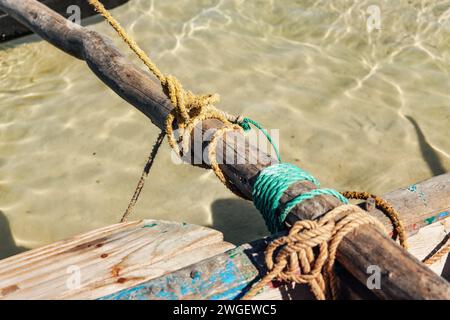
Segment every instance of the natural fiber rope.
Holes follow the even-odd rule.
[[[130,213],[136,202],[143,187],[146,176],[165,134],[167,134],[170,146],[182,157],[184,150],[188,148],[189,139],[186,139],[185,134],[190,134],[197,123],[207,119],[217,119],[224,123],[224,127],[217,130],[210,141],[208,154],[211,168],[222,183],[239,196],[244,197],[233,183],[226,179],[217,162],[216,155],[217,140],[222,137],[227,131],[248,130],[252,124],[262,131],[274,148],[279,161],[281,160],[278,150],[265,130],[257,123],[247,118],[239,117],[228,114],[215,108],[213,104],[219,101],[219,95],[196,95],[190,91],[184,89],[178,79],[171,75],[164,75],[148,56],[126,32],[107,10],[99,0],[87,0],[91,5],[103,16],[130,48],[137,55],[160,82],[174,106],[165,123],[165,132],[161,132],[128,207],[122,219],[123,222]],[[332,270],[337,246],[346,234],[361,224],[380,224],[375,219],[358,211],[355,206],[347,205],[334,209],[317,223],[313,221],[299,221],[291,228],[288,238],[284,237],[274,241],[267,250],[274,252],[276,244],[287,245],[277,257],[277,263],[269,262],[272,271],[256,286],[245,297],[249,297],[256,292],[266,283],[278,276],[285,280],[293,279],[300,283],[308,282],[317,298],[325,298],[325,286],[324,277],[329,278],[333,298],[335,294],[335,288]],[[401,243],[406,249],[406,234],[395,210],[384,200],[365,192],[345,192],[344,197],[355,199],[363,199],[374,198],[377,205],[390,219],[394,227],[394,238],[397,234]],[[293,206],[314,196],[327,193],[340,198],[332,189],[316,189],[321,191],[314,191],[301,195],[286,205],[283,217],[287,214]],[[443,248],[423,262],[430,265],[450,251],[450,244]],[[299,261],[304,272],[311,274],[297,275],[291,269],[288,273],[282,270],[287,266],[292,269]],[[312,250],[316,246],[320,246],[320,252],[311,273],[311,263],[314,257]],[[331,219],[344,211],[348,213],[337,223],[330,224]],[[181,133],[179,140],[175,139],[173,127],[175,120]],[[325,273],[319,272],[325,264],[327,260]],[[291,257],[299,253],[297,262]],[[296,243],[291,240],[299,241],[308,240],[304,243]],[[291,264],[286,263],[289,255]],[[182,150],[177,146],[182,143]]]
[[[331,290],[331,297],[335,299],[337,291],[332,270],[338,245],[344,236],[353,229],[363,224],[374,224],[382,226],[380,222],[355,205],[348,205],[348,199],[374,199],[376,207],[382,211],[392,222],[394,229],[394,240],[397,233],[400,238],[400,244],[406,249],[406,233],[396,211],[384,199],[365,192],[346,192],[341,194],[332,189],[315,189],[303,193],[286,203],[279,214],[279,207],[281,197],[291,184],[300,181],[308,181],[320,188],[320,183],[307,172],[289,163],[281,163],[272,165],[262,170],[255,181],[252,194],[255,205],[261,212],[271,233],[281,230],[287,215],[295,205],[319,195],[333,195],[345,205],[336,208],[317,221],[298,221],[291,228],[288,235],[275,240],[269,244],[266,250],[266,263],[269,273],[244,296],[245,300],[251,298],[269,282],[276,278],[280,280],[291,281],[298,283],[308,283],[313,293],[317,299],[326,299],[327,289]],[[274,263],[274,251],[278,252]],[[313,254],[315,249],[318,255]]]
[[[215,150],[211,151],[217,144],[216,140],[220,138],[228,131],[242,130],[242,127],[235,124],[241,117],[237,117],[226,113],[215,108],[213,104],[219,101],[219,96],[215,94],[200,95],[196,95],[190,91],[184,89],[178,79],[171,75],[164,75],[148,56],[126,32],[99,0],[88,0],[95,10],[103,16],[130,48],[137,55],[160,82],[174,106],[174,108],[167,118],[165,125],[165,131],[168,136],[168,141],[170,145],[177,153],[181,157],[189,142],[186,138],[186,134],[190,134],[195,125],[200,121],[208,119],[217,119],[224,123],[224,127],[220,129],[214,134],[209,146],[209,151],[211,167],[218,178],[232,191],[240,196],[243,196],[231,182],[225,178],[215,158]],[[181,133],[178,141],[175,137],[173,128],[175,120]],[[178,148],[178,143],[182,143],[183,149]]]
[[[344,205],[335,208],[317,221],[307,220],[296,222],[289,231],[288,235],[277,239],[270,243],[265,252],[265,262],[269,271],[267,275],[247,292],[243,298],[245,300],[251,299],[270,282],[276,279],[308,284],[317,299],[323,300],[328,297],[337,298],[337,286],[333,270],[338,245],[347,234],[361,225],[370,224],[385,230],[383,225],[360,208],[354,205]]]
[[[158,136],[150,154],[147,161],[137,185],[134,193],[130,201],[128,206],[121,219],[120,222],[125,222],[130,214],[131,214],[134,207],[139,198],[141,192],[143,188],[145,183],[145,179],[146,179],[153,164],[158,151],[163,141],[165,136],[165,132],[161,131]]]
[[[422,260],[423,263],[427,265],[431,265],[437,262],[441,259],[448,253],[450,252],[450,233],[447,233],[443,241],[438,245],[438,249],[433,250],[426,258]]]
[[[396,240],[398,236],[400,244],[403,248],[408,249],[407,236],[405,229],[402,222],[399,217],[399,215],[391,205],[386,201],[380,197],[367,192],[347,191],[342,193],[345,197],[349,199],[353,199],[368,200],[369,198],[374,199],[376,207],[381,211],[389,218],[394,230],[393,235],[393,239]]]

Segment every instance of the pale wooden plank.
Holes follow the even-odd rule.
[[[417,258],[421,260],[427,256],[445,237],[450,231],[450,218],[437,222],[420,229],[419,232],[410,238],[409,239],[410,248],[409,251]],[[448,254],[439,261],[430,266],[429,267],[437,274],[441,275],[447,258]]]
[[[235,247],[223,241],[223,237],[220,232],[207,228],[188,224],[150,220],[140,221],[113,225],[14,256],[0,261],[0,299],[94,299],[175,271],[186,266],[211,257]],[[76,288],[70,280],[74,278],[74,266],[80,270],[80,287]]]
[[[264,272],[264,249],[271,238],[266,238],[245,244],[211,258],[183,268],[175,272],[123,290],[106,296],[101,299],[111,300],[124,300],[128,299],[139,300],[151,300],[155,299],[170,300],[195,299],[234,299],[239,298],[249,285],[258,279],[259,275]],[[440,221],[428,226],[410,238],[410,253],[421,259],[431,251],[445,236],[444,224],[450,223],[450,218],[444,221]],[[313,298],[306,285],[284,284],[275,285],[272,283],[264,288],[253,300],[304,300]],[[433,266],[432,270],[440,272],[438,267]],[[444,264],[445,258],[441,263]]]

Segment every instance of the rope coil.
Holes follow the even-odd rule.
[[[407,248],[406,233],[396,211],[384,199],[366,192],[345,192],[341,194],[332,189],[314,189],[303,193],[286,203],[283,209],[279,210],[279,203],[282,196],[292,183],[303,181],[308,181],[320,188],[320,184],[315,178],[305,171],[291,164],[285,163],[280,163],[268,167],[261,171],[255,183],[253,191],[253,201],[262,214],[270,231],[277,232],[284,228],[284,221],[292,208],[302,202],[321,195],[330,195],[335,197],[344,204],[327,213],[317,221],[313,220],[297,221],[290,229],[288,235],[274,240],[266,248],[265,255],[268,272],[243,298],[250,299],[254,296],[267,284],[275,279],[303,284],[307,283],[315,297],[320,300],[337,297],[337,287],[334,277],[333,269],[337,248],[343,237],[356,228],[365,224],[372,224],[385,231],[384,227],[379,221],[357,206],[348,204],[348,199],[374,200],[376,208],[380,209],[390,220],[394,228],[393,240],[398,236],[402,247]]]
[[[310,287],[312,292],[318,300],[337,297],[337,286],[333,270],[338,245],[349,232],[362,225],[371,224],[385,230],[383,225],[360,208],[354,205],[343,205],[334,209],[317,221],[305,220],[296,222],[290,230],[288,235],[274,240],[268,246],[265,252],[265,260],[268,271],[266,276],[246,293],[243,299],[248,300],[253,297],[270,282],[276,279],[302,284],[307,283]]]

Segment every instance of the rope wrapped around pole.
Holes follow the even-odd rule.
[[[338,290],[333,270],[337,248],[342,239],[350,232],[361,225],[370,224],[374,225],[385,231],[384,227],[379,221],[357,206],[353,205],[342,205],[334,209],[317,221],[309,220],[297,221],[289,231],[288,235],[274,240],[267,247],[265,253],[265,262],[269,272],[254,286],[242,298],[247,301],[253,297],[270,282],[275,279],[302,284],[308,283],[312,292],[319,301],[329,298],[336,299]]]

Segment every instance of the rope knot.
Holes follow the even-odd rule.
[[[250,123],[251,125],[250,119],[247,118],[242,116],[243,115],[239,115],[236,119],[236,123],[243,128],[244,131],[247,132],[251,130],[251,128]]]
[[[343,205],[334,209],[317,221],[308,220],[298,221],[294,224],[287,235],[274,240],[267,246],[265,254],[265,260],[268,270],[267,275],[247,293],[244,299],[248,299],[252,297],[268,283],[275,279],[302,284],[307,283],[317,299],[322,300],[328,297],[337,298],[337,289],[333,269],[337,248],[343,237],[356,228],[364,224],[373,224],[384,230],[384,226],[377,220],[355,205]]]

